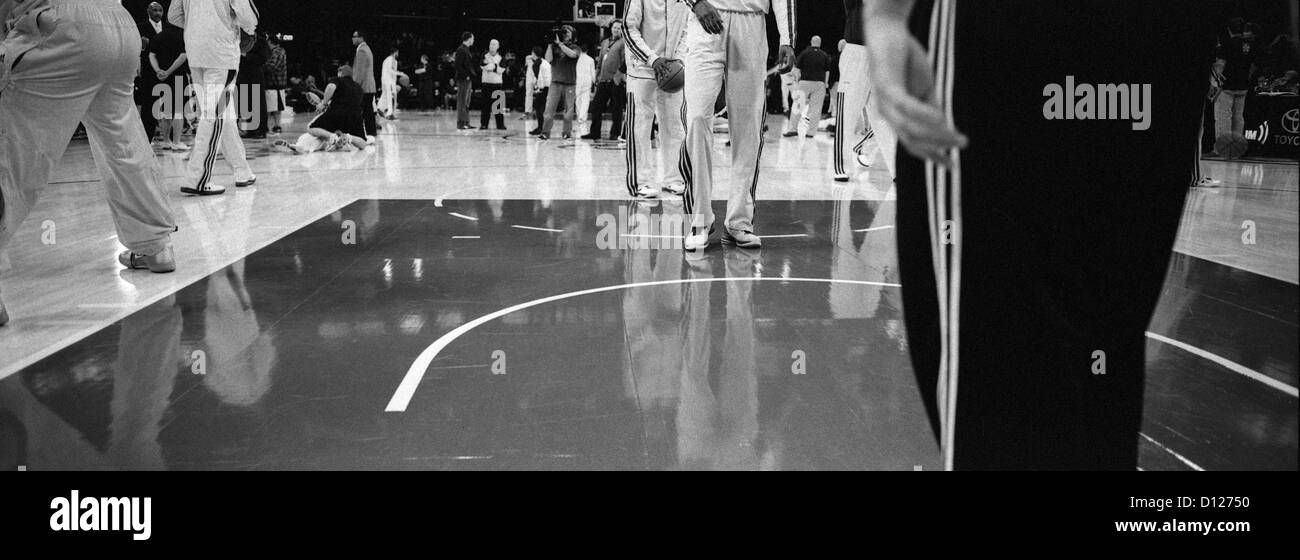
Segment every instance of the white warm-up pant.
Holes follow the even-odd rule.
[[[137,27],[126,10],[118,3],[84,0],[54,2],[58,23],[52,34],[33,49],[4,61],[14,68],[0,92],[0,242],[1,249],[35,206],[41,191],[48,183],[53,167],[62,157],[79,122],[84,124],[115,223],[119,241],[135,254],[154,255],[166,248],[176,227],[151,145],[143,130],[133,97],[134,80],[140,61],[141,41]]]
[[[191,72],[196,95],[200,105],[200,120],[195,134],[194,145],[187,168],[186,184],[198,189],[206,188],[211,181],[218,149],[232,168],[237,182],[249,181],[253,175],[246,158],[245,148],[239,134],[233,100],[237,70],[192,67]]]
[[[397,107],[398,84],[395,82],[383,82],[381,89],[381,94],[377,103],[377,110],[380,114],[390,116],[395,115]]]
[[[578,83],[576,87],[576,111],[578,120],[589,120],[589,112],[592,95],[593,84],[589,82],[587,83]]]
[[[656,118],[659,124],[660,152],[664,159],[664,184],[685,185],[680,165],[681,150],[686,130],[683,121],[683,92],[671,94],[659,90],[656,80],[629,76],[626,83],[627,99],[625,129],[629,131],[627,153],[627,187],[630,195],[635,195],[637,187],[650,185],[656,181],[656,158],[652,149],[651,135]]]
[[[687,43],[685,91],[686,141],[683,148],[681,165],[685,180],[684,210],[691,218],[693,227],[708,228],[714,220],[711,204],[713,193],[713,130],[714,106],[725,79],[732,155],[732,181],[725,222],[727,229],[753,232],[754,202],[763,142],[766,66],[768,51],[765,14],[722,11],[723,33],[708,34],[693,16],[688,23],[685,39]]]
[[[866,47],[849,43],[841,53],[840,64],[841,75],[836,98],[832,101],[837,104],[836,119],[835,148],[832,152],[834,174],[847,175],[849,169],[856,166],[856,154],[862,154],[869,160],[874,159],[874,154],[878,152],[892,174],[895,163],[897,138],[891,127],[880,117],[876,103],[871,100],[871,89],[868,79],[868,65]],[[864,114],[867,120],[866,135],[859,134]]]

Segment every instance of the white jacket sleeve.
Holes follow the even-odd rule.
[[[796,13],[797,13],[796,0],[771,0],[773,12],[776,17],[781,46],[792,46],[795,44],[797,28]]]
[[[628,51],[634,59],[651,67],[659,57],[644,39],[641,30],[642,24],[645,16],[645,12],[642,0],[629,0],[625,20],[624,32],[626,36],[625,44]]]
[[[254,34],[258,25],[260,16],[253,0],[231,0],[231,6],[235,14],[235,20],[238,26],[243,29],[245,33]]]
[[[175,27],[186,28],[185,0],[173,0],[169,8],[167,16],[168,22]]]

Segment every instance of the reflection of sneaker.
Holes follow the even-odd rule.
[[[170,273],[176,270],[175,258],[173,248],[169,246],[155,256],[144,256],[128,251],[119,254],[119,262],[124,266],[130,269],[147,269],[155,273]]]
[[[863,167],[871,167],[870,162],[871,159],[869,155],[862,153],[858,153],[856,157],[858,164]]]
[[[710,226],[706,232],[702,232],[700,227],[692,227],[689,234],[685,236],[683,244],[684,251],[702,251],[708,247],[711,236],[714,232],[714,226]]]
[[[251,186],[255,184],[258,178],[255,175],[244,181],[237,181],[235,184],[236,187],[242,188]]]
[[[734,245],[741,248],[760,248],[762,245],[761,238],[751,232],[747,231],[732,230],[728,228],[723,232],[722,239],[723,244]]]
[[[0,301],[0,327],[4,326],[9,320],[9,316],[5,307],[3,301]]]
[[[667,192],[673,195],[680,196],[684,193],[685,188],[682,183],[672,183],[664,184],[663,191]]]
[[[186,152],[192,149],[189,146],[183,143],[171,143],[168,145],[168,149],[178,152]]]
[[[798,135],[798,131],[788,131],[783,133],[782,137],[794,137]]]
[[[1202,177],[1197,184],[1198,187],[1218,187],[1223,184],[1221,180],[1217,180],[1209,177]]]
[[[226,187],[215,185],[210,183],[202,189],[200,189],[193,187],[183,187],[180,189],[182,193],[200,196],[211,196],[224,194],[226,190]]]
[[[835,173],[834,176],[834,180],[838,182],[848,182],[850,178],[848,174],[840,173]]]

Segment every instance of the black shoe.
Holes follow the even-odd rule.
[[[550,135],[542,133],[544,134],[539,134],[538,137],[541,140],[549,140],[549,136]]]
[[[479,127],[479,130],[488,130],[488,126],[484,125]]]
[[[508,130],[506,126],[502,125],[498,125],[497,128],[497,130],[502,131]]]
[[[278,134],[282,133],[282,128],[278,126],[272,129],[272,132]]]
[[[562,136],[563,140],[568,140],[572,139],[572,135],[570,134],[565,134]]]
[[[580,138],[584,140],[599,140],[601,139],[600,135],[596,134],[587,134],[580,137]]]
[[[529,135],[535,136],[540,135],[542,131],[541,130],[540,128],[537,128],[530,131],[529,130]]]

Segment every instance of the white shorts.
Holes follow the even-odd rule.
[[[283,111],[287,107],[284,90],[278,89],[266,89],[265,93],[267,112],[272,113]]]

